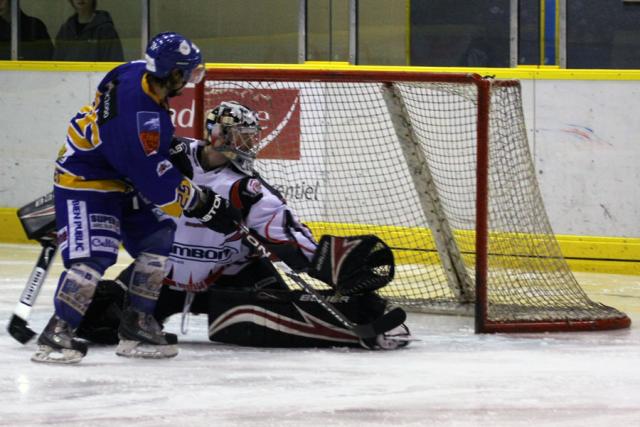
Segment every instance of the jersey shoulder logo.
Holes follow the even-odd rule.
[[[146,156],[149,156],[158,152],[160,145],[160,117],[159,112],[141,111],[137,113],[137,126],[140,143]]]

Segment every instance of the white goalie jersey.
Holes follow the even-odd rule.
[[[193,292],[205,291],[221,275],[233,275],[240,271],[252,258],[251,250],[243,241],[240,232],[226,235],[211,230],[195,219],[183,216],[176,219],[177,229],[168,262],[166,284],[173,288]],[[244,191],[253,194],[257,200],[245,213],[245,225],[263,238],[265,242],[295,247],[307,260],[311,260],[317,246],[316,242],[307,227],[298,220],[297,216],[286,204],[276,192],[265,185],[261,178],[255,177],[250,178],[239,172],[230,164],[208,171],[203,169],[198,159],[198,145],[195,141],[190,147],[188,154],[193,168],[193,182],[198,185],[208,186],[214,191],[233,202],[240,183],[244,179]]]

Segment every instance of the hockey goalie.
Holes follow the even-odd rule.
[[[258,347],[327,347],[344,346],[387,350],[405,347],[412,340],[407,326],[402,324],[372,338],[363,339],[342,324],[309,294],[288,285],[272,262],[246,244],[240,232],[225,235],[214,231],[187,217],[175,219],[175,234],[160,295],[154,315],[160,324],[176,313],[182,315],[182,328],[185,333],[189,314],[208,316],[208,338],[215,342]],[[394,269],[393,254],[385,243],[373,235],[342,237],[324,235],[317,241],[278,192],[252,168],[259,149],[260,128],[256,112],[236,102],[223,102],[208,113],[206,123],[207,137],[205,141],[182,138],[174,138],[171,158],[173,165],[196,184],[227,197],[235,207],[241,210],[244,223],[268,250],[294,270],[324,282],[330,289],[319,292],[352,323],[363,324],[381,317],[390,309],[386,300],[374,292],[393,280]],[[78,336],[97,343],[117,343],[120,314],[127,303],[125,290],[132,279],[130,266],[113,281],[100,281],[93,301],[77,331]],[[132,206],[146,204],[143,195],[134,195]]]

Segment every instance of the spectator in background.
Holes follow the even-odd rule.
[[[53,52],[53,45],[45,24],[40,19],[29,16],[20,10],[18,15],[19,17],[19,35],[18,60],[50,60]],[[0,60],[11,60],[11,0],[0,0]]]
[[[498,5],[487,5],[488,2],[476,2],[471,15],[472,19],[471,26],[475,28],[473,35],[459,61],[458,66],[475,67],[509,67],[509,18],[508,11]]]
[[[458,65],[464,67],[488,67],[495,66],[491,46],[486,37],[482,36],[477,36],[470,41],[465,51],[461,57]]]
[[[69,0],[76,13],[70,17],[61,27],[56,37],[55,44],[54,60],[67,61],[107,61],[120,62],[124,60],[122,46],[110,14],[106,11],[96,10],[97,0]]]

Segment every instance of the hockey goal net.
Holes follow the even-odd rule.
[[[475,312],[477,332],[593,330],[625,328],[631,323],[623,312],[590,300],[574,277],[562,255],[547,218],[528,145],[522,109],[520,85],[517,81],[500,81],[469,74],[439,74],[402,72],[227,69],[209,69],[205,83],[195,94],[207,110],[223,100],[235,100],[258,111],[263,124],[262,149],[255,169],[279,191],[316,235],[329,234],[341,235],[376,234],[393,248],[396,261],[396,279],[380,293],[410,310],[448,313]]]

